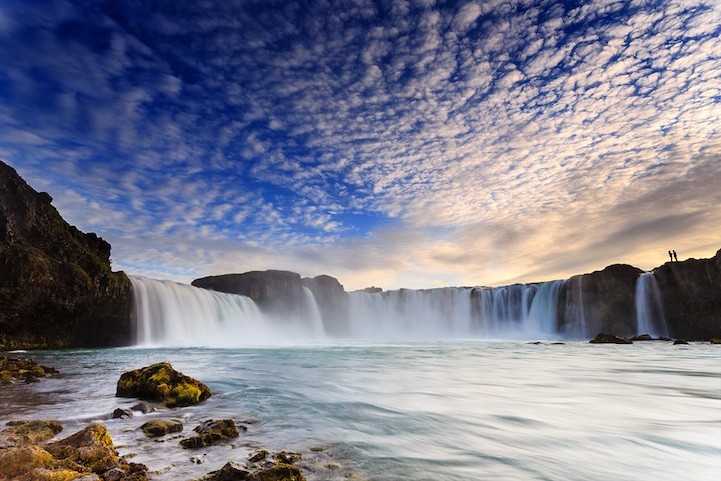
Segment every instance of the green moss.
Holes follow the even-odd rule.
[[[169,363],[157,363],[137,370],[125,373],[119,378],[115,395],[123,397],[136,397],[143,399],[162,402],[169,407],[187,406],[195,404],[210,397],[211,393],[208,387],[202,383],[173,369]]]

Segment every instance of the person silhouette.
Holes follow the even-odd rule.
[[[678,261],[677,255],[675,250],[670,251],[672,252],[673,258],[674,261]]]
[[[668,252],[671,262],[673,262],[673,255],[671,250],[668,251]]]

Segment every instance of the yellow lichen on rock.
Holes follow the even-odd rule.
[[[173,369],[169,363],[162,362],[122,374],[117,384],[116,396],[123,397],[136,397],[147,400],[162,402],[168,407],[176,407],[193,405],[206,399],[211,396],[210,389],[204,384]]]

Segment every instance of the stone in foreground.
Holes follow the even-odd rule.
[[[169,363],[164,362],[155,364],[122,374],[117,384],[116,397],[135,397],[146,400],[161,402],[167,407],[178,407],[194,405],[206,399],[211,396],[211,391],[206,385],[199,381],[174,370]]]
[[[634,342],[627,338],[610,334],[603,333],[599,333],[594,339],[590,340],[590,343],[598,344],[601,343],[624,344],[631,344]]]
[[[152,420],[154,421],[149,421],[143,424],[140,428],[146,436],[151,438],[163,436],[167,434],[180,432],[183,430],[183,426],[179,421],[173,420]]]
[[[233,420],[229,419],[211,420],[206,421],[193,430],[198,434],[192,437],[181,440],[180,444],[183,448],[190,449],[200,448],[228,440],[239,436],[238,430]]]

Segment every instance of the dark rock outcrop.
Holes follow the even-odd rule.
[[[192,286],[228,293],[243,295],[249,297],[254,300],[261,310],[282,316],[295,312],[300,312],[304,305],[304,298],[303,285],[299,274],[287,271],[273,270],[253,271],[240,274],[229,274],[200,278],[192,281]]]
[[[595,338],[590,341],[590,343],[597,344],[633,344],[633,341],[625,337],[618,336],[613,334],[599,333]]]
[[[239,432],[233,420],[229,419],[221,420],[208,420],[193,429],[198,435],[181,440],[180,444],[183,448],[190,449],[195,449],[223,442],[239,436]]]
[[[660,289],[669,333],[673,337],[695,340],[706,340],[716,337],[721,337],[721,249],[712,259],[690,259],[680,262],[668,262],[652,271]]]
[[[302,284],[310,290],[314,297],[321,315],[325,331],[327,334],[339,336],[348,334],[350,331],[348,315],[349,302],[348,295],[338,280],[328,275],[320,275],[313,278],[302,278]]]
[[[635,288],[638,277],[643,271],[633,266],[621,264],[616,264],[607,267],[603,270],[570,278],[565,284],[560,293],[558,315],[560,332],[572,331],[569,325],[577,315],[577,309],[569,308],[582,302],[587,332],[611,332],[624,336],[636,335],[635,301]]]
[[[10,166],[0,162],[0,349],[84,347],[101,347],[130,344],[131,285],[125,273],[111,271],[109,244],[94,234],[85,234],[63,220],[51,203],[52,199],[48,194],[35,192]]]
[[[154,364],[140,369],[123,373],[117,383],[116,396],[121,397],[135,397],[146,400],[161,402],[168,407],[176,407],[194,405],[206,399],[211,396],[211,391],[205,384],[173,369],[171,365],[163,362]]]

